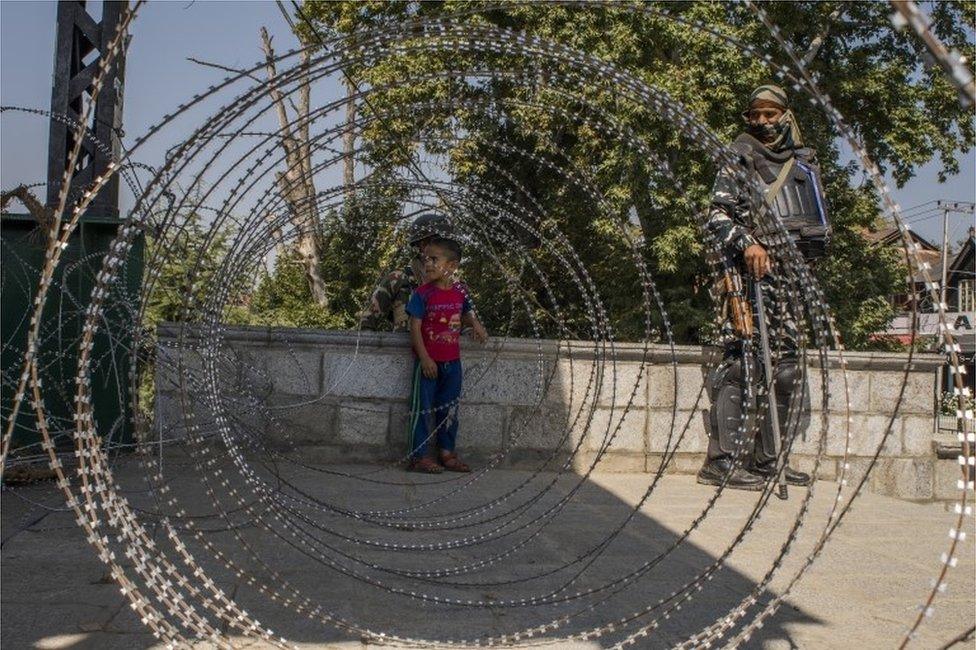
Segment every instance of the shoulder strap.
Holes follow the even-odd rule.
[[[764,198],[767,204],[772,205],[772,204],[794,166],[795,162],[795,158],[791,157],[783,166],[774,182],[767,190],[764,196]]]

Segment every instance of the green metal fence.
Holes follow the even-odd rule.
[[[120,221],[87,216],[72,236],[56,271],[43,313],[37,358],[49,424],[59,446],[71,447],[72,420],[80,332],[96,275],[100,269],[105,252],[115,236]],[[97,430],[106,444],[129,444],[132,440],[130,375],[136,356],[131,349],[133,327],[141,281],[143,244],[140,238],[107,299],[93,349],[91,374],[93,407]],[[2,378],[2,414],[5,424],[9,416],[15,389],[22,369],[28,330],[46,248],[45,236],[30,215],[3,213],[0,217],[0,330]],[[27,457],[39,453],[40,436],[29,400],[25,400],[18,414],[10,458]]]

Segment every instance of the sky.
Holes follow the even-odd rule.
[[[160,1],[144,4],[135,22],[127,63],[123,119],[128,141],[132,139],[184,101],[224,78],[225,73],[194,64],[185,59],[192,57],[233,67],[255,65],[262,57],[258,30],[266,25],[280,52],[297,44],[274,2],[256,0],[252,2],[190,0]],[[51,2],[1,0],[0,5],[0,103],[46,109],[50,103],[56,4]],[[46,166],[47,123],[44,118],[6,113],[0,119],[0,187],[6,190],[19,184],[44,181]],[[940,185],[937,180],[938,164],[933,162],[919,169],[916,177],[902,188],[893,190],[895,198],[905,209],[934,200],[976,201],[976,150],[961,157],[961,173]],[[213,104],[172,125],[158,141],[150,141],[137,158],[145,163],[162,161],[167,148],[182,140],[217,104]],[[920,234],[938,245],[941,239],[941,216],[927,211],[908,221]],[[960,214],[950,216],[950,243],[962,239],[973,222],[972,215]],[[317,102],[338,94],[338,83],[327,79],[317,89]],[[99,3],[91,2],[93,12],[97,12]]]

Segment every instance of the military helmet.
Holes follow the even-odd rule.
[[[436,236],[448,238],[454,238],[454,230],[449,221],[445,216],[435,213],[425,213],[418,216],[411,225],[409,231],[409,244],[415,244],[427,238]]]

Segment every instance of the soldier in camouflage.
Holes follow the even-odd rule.
[[[730,147],[738,156],[738,168],[723,168],[716,177],[707,226],[708,233],[721,246],[726,264],[748,278],[748,296],[755,298],[755,283],[761,284],[771,348],[776,349],[775,388],[781,432],[802,431],[809,416],[809,395],[798,366],[798,327],[789,304],[796,287],[774,263],[770,253],[782,249],[773,229],[757,222],[756,209],[764,200],[809,262],[823,254],[829,230],[820,174],[813,151],[805,146],[783,89],[773,85],[763,85],[751,94],[748,109],[742,113],[748,127]],[[751,332],[735,332],[731,320],[727,319],[722,327],[727,343],[723,360],[706,381],[711,403],[708,419],[709,444],[706,462],[698,474],[699,483],[751,490],[761,490],[766,480],[775,474],[776,456],[771,424],[767,417],[752,440],[741,439],[755,428],[752,417],[756,410],[755,390],[746,391],[747,376],[755,387],[763,380],[759,340],[752,345],[755,354],[745,355],[742,340],[758,333],[758,326],[743,328]],[[790,485],[809,485],[810,475],[787,467],[783,479]],[[737,179],[744,172],[764,193],[757,196],[757,189]],[[756,324],[756,301],[751,299],[752,319]],[[737,454],[742,463],[733,462]]]
[[[408,331],[409,318],[405,310],[411,294],[423,281],[423,264],[421,260],[426,243],[435,237],[453,238],[453,230],[447,218],[440,214],[428,213],[418,216],[410,226],[409,243],[415,252],[409,265],[403,269],[391,272],[380,280],[372,293],[369,306],[360,316],[360,329],[379,331],[391,329],[403,332]]]

